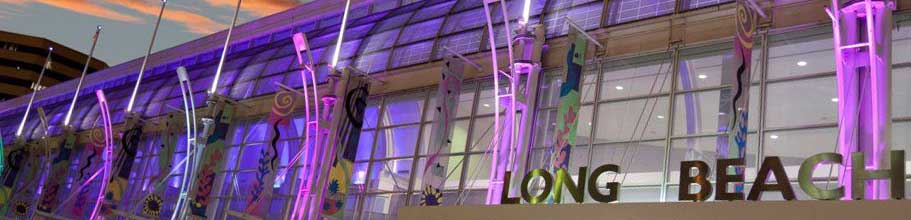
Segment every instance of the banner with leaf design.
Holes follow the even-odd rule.
[[[431,132],[430,141],[428,148],[429,156],[423,167],[422,181],[423,185],[420,206],[439,206],[443,201],[441,190],[443,189],[447,176],[447,166],[449,162],[448,157],[440,157],[441,154],[450,153],[452,141],[451,137],[455,126],[454,121],[456,117],[464,72],[464,65],[461,60],[447,56],[444,63],[445,65],[441,73],[441,79],[437,91],[434,122]]]
[[[211,201],[216,182],[216,178],[217,172],[223,170],[227,136],[234,113],[234,109],[232,105],[227,105],[224,100],[219,100],[211,107],[218,110],[214,118],[214,129],[206,140],[206,145],[201,155],[201,160],[195,172],[196,179],[194,185],[190,192],[190,211],[193,218],[198,219],[206,219],[209,214],[215,211],[209,211],[210,208],[215,208],[208,205]]]
[[[290,123],[290,115],[293,111],[294,106],[297,98],[295,93],[281,89],[274,95],[272,105],[271,112],[267,120],[271,129],[267,129],[268,145],[261,148],[255,177],[244,212],[248,214],[262,218],[266,218],[269,213],[272,199],[273,187],[275,181],[278,165],[278,142],[281,136],[282,129],[288,129],[287,127]]]

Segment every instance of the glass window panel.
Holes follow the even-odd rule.
[[[594,1],[592,0],[554,0],[549,4],[547,8],[547,12],[550,12],[563,9],[572,7],[580,5],[586,3]],[[512,1],[515,2],[523,2],[521,1]]]
[[[438,59],[442,59],[448,52],[443,49],[444,46],[448,48],[457,53],[463,54],[469,54],[474,53],[479,51],[480,44],[482,33],[483,33],[481,29],[475,29],[477,30],[468,31],[457,34],[447,36],[440,39],[437,43],[437,50],[433,58],[434,60]]]
[[[413,12],[410,12],[402,14],[387,18],[379,22],[374,32],[380,32],[400,27],[410,18]]]
[[[655,98],[643,99],[602,104],[599,108],[597,116],[598,120],[595,136],[594,143],[599,143],[623,141],[632,141],[644,139],[662,138],[666,136],[667,130],[667,113],[668,97],[659,97]]]
[[[339,55],[339,59],[341,64],[341,61],[354,56],[362,40],[352,40],[354,41],[349,41],[342,43],[341,49],[341,53]],[[333,42],[333,46],[328,48],[325,54],[325,60],[331,61],[331,56],[334,56],[335,52],[335,45]],[[342,64],[338,66],[343,66]]]
[[[671,0],[618,0],[616,1],[610,1],[608,10],[607,25],[612,25],[654,17],[669,14],[673,12],[675,7],[675,1]]]
[[[564,21],[564,17],[568,17],[581,27],[582,29],[589,30],[599,27],[601,23],[602,9],[602,0],[584,5],[577,6],[564,10],[557,11],[545,14],[544,24],[547,28],[546,36],[549,38],[564,35],[568,33],[569,28]],[[671,12],[673,9],[673,1],[671,1]]]
[[[482,6],[482,1],[459,1],[455,8],[455,11],[462,11],[466,9],[469,9]]]
[[[767,131],[764,138],[764,156],[775,156],[780,157],[781,161],[788,176],[791,180],[797,180],[799,167],[806,158],[824,152],[836,152],[837,128],[821,128],[819,129],[810,129],[786,131]],[[829,176],[830,166],[818,166],[813,175],[814,178],[824,177]],[[833,177],[838,175],[840,167],[836,165],[834,170],[831,174]]]
[[[396,7],[397,7],[399,2],[395,1],[376,1],[378,2],[374,2],[373,7],[374,7],[374,11],[384,11],[392,9]]]
[[[379,105],[378,100],[372,99],[368,99],[368,105],[365,110],[363,129],[375,128],[377,126],[378,114],[379,114],[378,105]]]
[[[397,47],[393,51],[394,54],[392,58],[392,67],[401,67],[419,63],[426,62],[429,60],[433,45],[433,41],[424,41],[409,45]]]
[[[441,152],[442,154],[459,153],[464,152],[466,144],[469,120],[468,119],[464,119],[455,121],[454,126],[452,132],[452,136],[450,136],[450,150],[447,152]],[[433,123],[424,123],[423,128],[421,142],[422,143],[419,151],[420,155],[427,155],[436,152],[427,152],[432,138],[431,135],[433,131]]]
[[[465,189],[472,190],[476,190],[478,189],[486,191],[488,187],[490,172],[491,159],[489,155],[483,154],[471,154],[468,159],[467,174],[468,176],[465,177]]]
[[[280,83],[284,81],[285,75],[277,75],[258,80],[256,87],[256,91],[253,96],[257,96],[274,93],[278,90],[278,86],[274,83]]]
[[[356,68],[369,73],[373,73],[380,72],[386,69],[387,63],[389,59],[389,55],[390,51],[388,50],[373,53],[366,55],[362,55],[357,58],[356,64]]]
[[[456,14],[451,15],[444,25],[442,34],[448,34],[458,32],[465,30],[476,28],[486,25],[486,20],[480,18],[485,18],[484,12],[483,8],[477,8],[472,10],[463,12]]]
[[[375,130],[361,130],[360,135],[358,142],[358,147],[355,159],[355,161],[365,161],[369,159],[371,153],[372,147],[374,144],[374,138]],[[385,140],[382,137],[379,141]],[[377,153],[379,156],[383,154]],[[379,149],[384,151],[384,148]],[[386,144],[384,143],[378,143],[381,144]],[[379,145],[382,146],[384,145]]]
[[[659,202],[660,196],[660,187],[621,187],[620,192],[619,203],[640,203],[655,202]],[[608,190],[602,190],[605,194]]]
[[[443,184],[442,190],[455,190],[459,188],[459,182],[461,178],[462,170],[463,156],[439,156],[437,163],[445,159],[447,163],[441,163],[441,165],[445,165],[446,169],[445,172],[446,176],[444,186]],[[424,167],[426,167],[427,159],[426,157],[421,157],[417,165],[416,170],[413,190],[418,191],[423,190],[423,177],[420,175],[430,175],[430,172],[425,173]]]
[[[413,18],[412,17],[412,22],[417,21],[421,21],[432,18],[442,16],[449,12],[452,7],[457,1],[450,1],[430,6],[428,6],[423,8],[415,14]]]
[[[379,12],[377,9],[373,10],[378,12],[363,17],[351,23],[351,25],[355,26],[370,23],[375,23],[376,21],[381,19],[385,17],[388,13],[386,12]]]
[[[722,90],[710,90],[712,91],[692,92],[680,94],[676,96],[674,136],[688,135],[711,134],[718,132],[725,132],[721,129],[727,128],[730,118],[726,113],[732,111],[728,109],[723,114],[720,108]],[[759,87],[750,87],[750,96],[748,114],[748,130],[756,130],[758,127],[759,103]]]
[[[784,82],[780,83],[772,83],[768,85],[766,117],[766,123],[769,128],[786,127],[790,127],[802,125],[810,125],[824,123],[836,123],[837,117],[837,103],[832,100],[837,97],[835,77],[823,77],[804,80]]]
[[[373,24],[369,24],[367,25],[363,25],[352,27],[349,26],[349,29],[346,29],[346,32],[344,36],[344,40],[347,41],[353,40],[360,39],[364,38],[371,30],[373,26]]]
[[[434,20],[425,21],[420,23],[412,24],[404,28],[403,32],[408,33],[399,37],[397,45],[400,45],[418,41],[433,38],[437,33],[441,26],[442,26],[443,18],[432,19]]]
[[[598,177],[598,182],[623,182],[622,186],[632,186],[655,185],[659,185],[664,165],[659,162],[664,160],[665,143],[663,139],[659,141],[634,142],[626,143],[600,144],[595,145],[591,157],[592,169],[604,164],[615,164],[621,167],[621,174],[605,174]]]
[[[470,115],[473,107],[473,102],[475,94],[475,83],[463,83],[461,92],[459,95],[459,100],[457,104],[456,116],[454,117],[459,118],[466,117]],[[428,110],[425,114],[425,121],[433,121],[437,113],[436,109],[437,105],[436,102],[438,94],[437,93],[437,89],[432,89],[429,94],[430,96],[428,104]]]
[[[373,34],[367,37],[365,42],[360,50],[362,54],[381,50],[386,49],[392,47],[398,34],[400,30],[398,29],[389,30],[389,31]]]
[[[365,199],[364,208],[362,215],[365,219],[395,219],[398,213],[399,208],[405,206],[405,201],[407,198],[405,194],[399,193],[393,194],[386,194],[370,195]]]
[[[261,151],[265,148],[270,147],[265,144],[250,144],[243,147],[243,151],[240,156],[240,160],[239,169],[242,170],[249,170],[247,169],[253,170],[258,168],[258,162],[261,157]]]
[[[893,30],[892,35],[892,60],[893,64],[895,64],[911,62],[911,26],[906,23],[903,25],[896,25],[897,27]]]
[[[550,110],[542,110],[538,112],[537,117],[535,123],[534,147],[539,148],[549,148],[553,146],[553,141],[555,137],[556,121],[556,110],[552,109]]]
[[[412,159],[399,159],[397,160],[386,160],[373,162],[371,166],[371,172],[370,185],[368,188],[368,192],[404,192],[408,190],[409,179],[412,171]]]
[[[907,117],[911,116],[911,67],[904,67],[902,68],[894,68],[892,71],[892,109],[892,117]]]
[[[488,116],[489,117],[477,118],[475,119],[471,133],[471,140],[468,144],[469,150],[472,152],[476,152],[487,151],[492,143],[493,137],[495,132],[493,126],[494,117]]]
[[[911,161],[911,159],[907,156],[911,150],[911,135],[904,135],[907,134],[911,134],[911,122],[904,121],[906,122],[894,122],[892,126],[892,141],[891,145],[893,150],[904,150],[906,155],[906,161]]]
[[[649,61],[641,60],[621,60],[609,66],[604,67],[604,74],[602,77],[601,99],[603,100],[632,97],[653,94],[663,93],[670,90],[670,58],[665,54],[660,54]]]
[[[558,70],[560,71],[549,72],[543,84],[539,93],[539,107],[558,107],[560,100],[560,89],[564,83],[565,74],[565,70]],[[583,73],[580,91],[580,98],[583,103],[589,103],[595,100],[595,96],[598,65],[587,65]]]
[[[378,135],[379,135],[377,142],[377,147],[374,158],[384,158],[409,156],[413,155],[415,150],[415,144],[417,144],[417,140],[419,133],[419,125],[411,125],[409,126],[381,129]]]
[[[732,57],[732,51],[729,42],[721,45],[717,45],[710,48],[697,48],[691,51],[684,51],[680,59],[679,70],[678,91],[686,91],[696,89],[721,86],[724,77],[730,77],[730,83],[724,84],[727,86],[735,86],[736,80],[736,74],[732,73],[723,73],[724,60],[723,57]],[[751,82],[757,82],[761,77],[761,72],[759,71],[761,55],[760,45],[756,44],[752,52],[751,77]],[[722,75],[727,74],[727,76]]]
[[[256,122],[249,124],[246,135],[244,138],[244,143],[264,143],[266,135],[267,127],[268,126],[265,121],[256,121]]]
[[[687,4],[683,6],[685,10],[701,8],[703,7],[715,5],[730,2],[732,2],[732,0],[689,0]]]
[[[711,136],[707,137],[700,137],[680,139],[673,140],[669,163],[668,183],[679,183],[680,169],[680,165],[682,161],[692,161],[696,160],[705,162],[709,167],[712,174],[708,175],[710,180],[716,179],[714,173],[717,169],[716,164],[717,158],[722,157],[717,148],[721,144],[727,144],[729,139],[725,136]],[[755,179],[756,175],[756,156],[758,148],[758,137],[754,134],[750,134],[747,138],[746,154],[745,159],[746,163],[745,178],[748,181]],[[724,158],[734,158],[732,155]]]
[[[298,62],[296,58],[296,53],[291,55],[275,59],[270,61],[265,70],[262,74],[265,75],[271,75],[286,71],[292,66],[297,66]]]
[[[828,30],[818,30],[787,33],[772,37],[772,42],[769,49],[768,79],[774,79],[820,73],[835,72],[833,44],[832,39],[831,28],[825,28]]]
[[[385,111],[383,114],[383,124],[387,126],[419,122],[421,118],[421,113],[424,109],[426,92],[419,92],[405,95],[387,98],[385,105]]]

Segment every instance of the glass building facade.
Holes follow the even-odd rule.
[[[733,86],[722,82],[722,58],[731,52],[731,38],[686,45],[671,45],[665,49],[590,59],[585,66],[581,92],[582,100],[576,143],[572,151],[569,171],[575,176],[579,167],[593,168],[603,164],[620,164],[622,173],[602,176],[598,182],[621,181],[620,202],[677,202],[679,162],[699,159],[714,167],[719,133],[719,119],[722,90]],[[760,29],[753,52],[752,84],[750,88],[746,181],[755,179],[757,165],[763,156],[779,156],[796,189],[797,169],[805,158],[818,153],[835,151],[837,130],[837,98],[832,30],[828,23],[781,30]],[[486,25],[480,0],[379,1],[352,9],[340,57],[340,65],[350,65],[370,73],[384,73],[426,64],[443,59],[442,45],[464,54],[488,52]],[[395,219],[397,208],[419,204],[422,167],[427,158],[436,97],[436,86],[376,94],[369,99],[353,174],[353,185],[346,213],[350,219]],[[302,87],[290,37],[292,33],[306,32],[318,67],[318,80],[325,80],[341,17],[333,14],[231,45],[217,93],[239,100],[268,96],[276,92],[275,81],[297,88]],[[450,151],[440,155],[449,159],[448,176],[443,188],[444,205],[484,205],[490,173],[490,146],[493,136],[495,94],[490,76],[467,79],[462,86]],[[531,21],[545,26],[548,40],[566,36],[569,27],[561,20],[567,16],[588,30],[613,27],[709,7],[722,7],[731,3],[724,0],[533,0]],[[220,212],[244,209],[256,167],[247,161],[258,161],[260,149],[267,146],[267,123],[265,115],[241,117],[231,125],[224,175],[215,199]],[[197,107],[205,107],[205,90],[210,85],[220,48],[154,67],[141,86],[135,110],[148,118],[161,116],[182,105],[174,71],[179,65],[189,68]],[[911,151],[911,111],[911,17],[909,13],[896,13],[892,45],[892,149]],[[543,70],[529,155],[522,161],[524,169],[547,168],[551,161],[562,67],[548,67]],[[297,191],[291,189],[304,176],[298,164],[288,164],[295,153],[300,151],[305,121],[300,111],[278,141],[280,166],[298,172],[275,189],[270,217],[284,217]],[[124,206],[137,213],[153,178],[165,168],[157,166],[159,132],[144,135],[142,147],[136,159]],[[73,93],[50,94],[35,103],[47,110],[50,127],[46,132],[35,119],[27,121],[26,137],[37,140],[47,132],[52,136],[61,134],[60,121]],[[123,77],[92,84],[85,92],[103,88],[108,94],[115,124],[123,121],[123,112],[136,75],[123,73]],[[99,112],[94,96],[80,96],[73,125],[81,131],[95,128]],[[25,106],[0,110],[3,139],[11,141],[18,122]],[[176,201],[181,172],[170,173],[164,207]],[[815,174],[820,185],[828,185],[832,177],[825,168]],[[497,42],[506,42],[502,21],[495,25]],[[186,153],[185,141],[180,140],[175,158],[183,158]],[[519,8],[520,1],[506,1],[510,8]],[[231,215],[219,214],[217,218],[236,219]],[[73,173],[83,162],[73,161]],[[781,199],[770,193],[764,200]],[[511,9],[509,17],[517,17],[519,12]],[[797,189],[798,199],[808,199]],[[596,202],[586,195],[585,202]]]

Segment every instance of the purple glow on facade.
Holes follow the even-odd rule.
[[[516,94],[522,77],[514,71],[504,72],[499,70],[496,47],[491,47],[491,58],[494,83],[494,137],[491,143],[491,168],[486,200],[486,205],[495,205],[500,203],[505,177],[505,172],[514,170],[518,157],[521,153],[519,147],[519,125],[516,116],[518,108]],[[487,21],[488,36],[496,36],[491,15],[490,4],[498,1],[494,0],[484,0],[484,9]],[[511,29],[506,25],[506,38],[510,39],[507,44],[509,67],[514,66]],[[508,12],[504,6],[505,2],[501,0],[501,13],[504,23],[508,23]],[[490,45],[497,45],[494,37],[488,37]],[[504,90],[500,88],[500,83],[509,84],[508,89]],[[501,121],[500,112],[504,112],[505,118]],[[501,106],[502,101],[505,105],[505,110]]]
[[[89,219],[95,219],[102,205],[101,205],[104,198],[104,194],[108,181],[111,177],[112,172],[113,150],[113,138],[112,123],[108,106],[108,102],[103,90],[96,90],[96,94],[101,112],[103,122],[105,147],[102,153],[103,165],[102,169],[104,170],[103,176],[94,207]]]
[[[301,157],[306,158],[302,169],[305,169],[304,173],[308,174],[303,183],[299,184],[292,210],[291,219],[302,219],[309,218],[310,214],[309,208],[311,203],[309,195],[312,191],[318,169],[316,164],[324,164],[323,161],[319,161],[319,150],[320,122],[319,95],[317,91],[318,79],[315,74],[313,59],[310,48],[306,36],[302,33],[298,33],[292,36],[298,63],[301,68],[300,77],[304,86],[303,92],[305,113],[305,121],[303,136],[303,144],[300,150],[289,163],[289,167],[293,166]],[[287,174],[287,169],[276,178],[284,179]],[[313,108],[313,113],[316,117],[311,116],[311,105]],[[311,129],[317,133],[311,135]]]
[[[891,32],[892,22],[891,18],[894,2],[866,0],[842,3],[837,0],[832,0],[832,8],[826,10],[832,20],[838,88],[838,122],[839,126],[838,143],[838,152],[844,157],[839,175],[839,182],[844,188],[845,201],[852,199],[852,164],[851,155],[856,152],[864,153],[870,160],[865,161],[865,167],[869,170],[882,170],[888,162],[888,152],[890,148],[891,128],[890,96],[891,84]],[[864,200],[888,199],[887,182],[882,180],[867,180]]]

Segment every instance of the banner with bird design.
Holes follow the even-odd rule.
[[[106,216],[113,217],[113,210],[118,209],[124,198],[124,194],[129,186],[129,179],[139,146],[143,130],[142,125],[137,119],[128,119],[126,124],[128,129],[124,131],[121,137],[121,150],[114,165],[115,176],[110,181],[105,191],[104,200],[104,204],[102,207],[102,213]]]
[[[460,60],[447,56],[441,74],[441,79],[437,91],[434,122],[431,132],[428,150],[429,155],[423,167],[422,183],[423,185],[420,206],[438,206],[442,204],[443,200],[441,191],[444,187],[447,176],[447,165],[450,163],[448,157],[440,157],[441,154],[450,153],[452,141],[451,137],[455,126],[454,122],[456,117],[464,72],[464,64]]]
[[[563,83],[559,89],[559,105],[557,111],[554,144],[552,155],[551,173],[555,173],[560,169],[568,169],[572,147],[576,144],[576,135],[581,103],[580,88],[582,80],[582,72],[585,61],[585,55],[589,41],[584,37],[575,28],[570,28],[569,37],[572,43],[568,51],[566,59],[566,73]],[[562,191],[557,189],[552,195],[547,198],[547,203],[560,203]],[[559,187],[562,181],[571,181],[557,177],[555,182]]]

